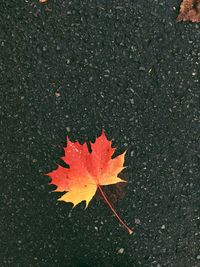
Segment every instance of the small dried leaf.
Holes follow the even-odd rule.
[[[200,0],[183,0],[183,1],[180,7],[180,12],[177,18],[177,22],[183,21],[200,22]]]

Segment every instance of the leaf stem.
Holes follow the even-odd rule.
[[[133,232],[134,231],[130,229],[122,220],[114,209],[104,193],[100,185],[98,185],[98,187],[102,195],[106,202],[109,206],[112,211],[123,226],[128,230],[129,234],[132,234]]]

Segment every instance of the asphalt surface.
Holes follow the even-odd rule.
[[[176,23],[180,2],[176,0],[162,1],[139,0],[131,1],[80,1],[48,0],[48,6],[39,4],[36,0],[26,1],[8,1],[2,0],[0,4],[1,11],[0,26],[0,77],[1,82],[0,97],[0,142],[1,146],[0,163],[0,266],[60,266],[66,267],[93,266],[110,267],[117,266],[200,267],[199,232],[200,215],[199,210],[200,112],[199,108],[200,86],[199,82],[200,72],[200,24],[184,23]],[[53,187],[48,185],[49,179],[43,174],[55,169],[63,152],[62,147],[68,134],[72,141],[77,140],[81,142],[93,140],[100,134],[102,129],[112,138],[119,154],[127,148],[125,163],[127,167],[126,178],[129,182],[125,189],[125,196],[115,204],[115,208],[128,225],[135,228],[135,233],[131,236],[122,228],[105,203],[94,198],[86,211],[83,203],[73,210],[70,204],[55,201],[61,194],[51,193]]]

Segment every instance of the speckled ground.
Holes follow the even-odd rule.
[[[180,1],[175,0],[163,1],[120,0],[110,1],[79,1],[49,0],[48,6],[39,4],[36,0],[12,1],[2,0],[0,4],[1,9],[0,28],[0,77],[1,82],[0,97],[0,142],[1,146],[0,163],[1,178],[0,195],[0,266],[55,266],[71,267],[88,266],[113,267],[117,266],[194,267],[200,266],[199,235],[199,184],[200,144],[198,137],[200,133],[200,112],[199,107],[200,87],[199,83],[200,69],[200,24],[174,22],[179,10]],[[43,174],[55,168],[62,153],[66,134],[73,140],[92,140],[101,133],[102,127],[118,148],[118,152],[128,149],[126,160],[128,184],[124,198],[114,205],[118,212],[136,231],[131,237],[120,226],[105,203],[93,199],[87,211],[82,204],[72,211],[71,205],[56,201],[59,194],[51,193],[52,187],[48,186],[49,178]]]

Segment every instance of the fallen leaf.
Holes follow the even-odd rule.
[[[118,178],[118,174],[126,167],[123,168],[125,152],[117,157],[113,158],[112,157],[116,149],[112,147],[112,141],[108,140],[103,130],[101,136],[96,139],[94,143],[91,143],[91,154],[86,143],[82,145],[77,142],[72,142],[67,138],[67,145],[64,149],[65,155],[61,158],[70,168],[65,168],[59,165],[57,169],[47,174],[51,179],[50,185],[51,184],[58,186],[53,192],[66,192],[58,200],[72,203],[74,207],[82,201],[86,201],[86,209],[98,189],[106,202],[109,206],[122,225],[128,230],[129,234],[134,233],[121,219],[114,209],[104,193],[101,186],[111,185],[127,181]]]
[[[196,22],[200,22],[200,0],[183,0],[180,7],[180,12],[177,18],[177,21],[187,21]]]

